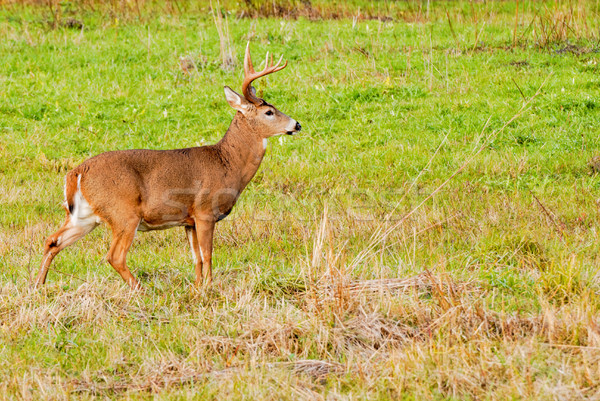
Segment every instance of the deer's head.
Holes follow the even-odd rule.
[[[264,70],[260,72],[255,72],[252,64],[248,43],[246,50],[244,62],[244,69],[245,75],[242,87],[243,96],[237,93],[227,86],[225,86],[225,95],[228,102],[232,107],[241,113],[256,134],[262,138],[267,138],[272,136],[285,134],[292,135],[301,130],[301,126],[297,121],[283,113],[273,106],[262,99],[256,96],[256,90],[250,85],[254,80],[263,76],[279,71],[287,66],[287,61],[281,66],[282,57],[277,64],[273,66],[273,58],[267,53]]]

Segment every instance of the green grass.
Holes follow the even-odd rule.
[[[316,2],[297,17],[240,18],[245,6],[224,3],[237,66],[232,70],[221,67],[219,36],[208,3],[140,3],[142,9],[91,2],[63,4],[54,18],[47,7],[8,5],[0,11],[0,322],[0,391],[8,398],[128,397],[133,398],[320,399],[569,399],[598,397],[599,307],[598,199],[600,179],[587,164],[600,148],[600,102],[599,11],[596,3],[520,3],[516,42],[514,37],[515,3],[431,2],[355,3]],[[214,143],[224,134],[234,113],[224,100],[223,84],[239,90],[242,79],[241,57],[248,40],[257,61],[268,51],[286,56],[288,68],[257,83],[258,94],[303,124],[302,135],[271,140],[263,164],[229,218],[216,225],[213,288],[196,293],[190,289],[194,278],[191,257],[182,229],[138,234],[127,261],[148,292],[133,295],[104,259],[111,235],[102,227],[56,257],[45,289],[30,291],[27,280],[38,269],[44,240],[62,223],[63,174],[88,157],[108,150],[137,148],[170,149]],[[431,199],[416,208],[473,155],[473,159]],[[503,127],[539,89],[539,93],[516,120]],[[373,234],[394,226],[381,242],[374,244]],[[68,17],[84,22],[84,30],[67,27]],[[179,60],[191,60],[197,68],[185,73]],[[374,21],[360,16],[391,16]]]

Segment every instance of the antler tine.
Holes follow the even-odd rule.
[[[250,42],[248,40],[245,53],[244,64],[244,69],[245,75],[249,75],[255,73],[252,63],[251,58],[249,46]]]
[[[275,66],[273,67],[274,69],[273,73],[274,72],[278,71],[286,67],[287,65],[287,59],[286,62],[280,67],[278,67],[280,64],[283,58],[283,55],[282,55]]]
[[[261,103],[261,99],[257,98],[253,93],[251,89],[251,83],[256,79],[269,74],[279,71],[287,66],[287,60],[284,65],[279,66],[284,56],[282,55],[276,65],[273,67],[273,57],[271,53],[269,62],[269,52],[267,52],[264,69],[258,73],[254,70],[251,59],[249,47],[249,42],[248,42],[245,55],[244,64],[244,80],[242,86],[242,92],[247,100],[255,104]]]

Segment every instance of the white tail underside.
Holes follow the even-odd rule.
[[[74,203],[70,221],[71,225],[82,228],[87,231],[92,229],[101,223],[101,219],[93,213],[93,209],[83,195],[81,191],[81,175],[78,175],[77,180],[77,190],[73,198]]]

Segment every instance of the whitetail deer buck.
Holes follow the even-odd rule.
[[[245,76],[242,87],[243,97],[228,87],[224,88],[227,101],[237,112],[223,138],[216,145],[173,150],[129,150],[108,152],[90,158],[66,174],[65,181],[65,198],[66,220],[60,229],[46,240],[41,266],[34,285],[44,285],[50,264],[59,252],[90,232],[102,222],[106,222],[112,231],[112,243],[106,259],[133,289],[141,286],[126,265],[126,255],[137,231],[147,231],[184,225],[195,262],[196,286],[210,283],[212,279],[211,266],[214,224],[229,214],[241,193],[256,173],[264,156],[268,138],[275,135],[293,134],[302,128],[299,123],[258,97],[251,84],[255,79],[278,71],[286,67],[287,63],[280,65],[282,58],[275,66],[267,54],[264,71],[255,73],[247,44],[244,62]]]

